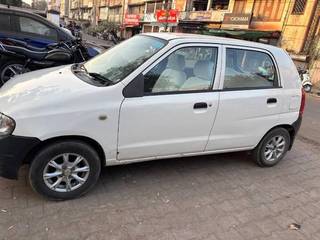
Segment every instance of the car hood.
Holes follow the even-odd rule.
[[[0,112],[1,112],[10,116],[25,114],[26,113],[31,114],[44,107],[49,108],[53,108],[61,106],[65,106],[72,103],[71,99],[76,100],[82,97],[89,97],[87,95],[95,94],[100,88],[84,82],[74,75],[71,70],[71,65],[63,66],[36,71],[17,76],[10,80],[0,88]]]

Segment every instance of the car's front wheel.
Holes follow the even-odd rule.
[[[38,153],[32,162],[29,173],[29,180],[31,185],[34,190],[42,195],[51,199],[62,200],[70,199],[78,197],[84,194],[92,188],[99,178],[101,167],[99,156],[93,148],[83,142],[77,141],[67,141],[63,142],[58,142],[47,146]]]
[[[286,154],[289,148],[290,144],[290,137],[289,133],[286,129],[282,128],[275,128],[265,135],[264,137],[259,144],[254,150],[253,153],[253,157],[255,161],[259,166],[264,167],[270,167],[275,165],[283,159],[283,158]]]

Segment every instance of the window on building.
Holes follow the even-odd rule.
[[[147,13],[154,13],[155,9],[155,2],[147,2],[146,14]]]
[[[273,62],[271,58],[267,53],[256,51],[249,50],[237,49],[228,48],[226,52],[226,64],[224,82],[224,89],[259,88],[269,87],[273,87],[277,86],[277,76],[276,69]]]
[[[159,26],[153,26],[153,30],[151,31],[155,32],[159,32]]]
[[[213,83],[215,73],[217,57],[217,48],[205,47],[185,47],[187,48],[182,48],[174,52],[156,65],[144,76],[144,90],[146,94],[174,92],[197,91],[201,90],[206,91],[210,89]]]
[[[285,1],[283,0],[255,0],[253,10],[253,20],[258,21],[281,21],[285,5]]]
[[[235,0],[233,9],[233,13],[237,14],[241,14],[245,13],[245,11],[247,0]]]
[[[205,11],[207,10],[207,6],[208,2],[207,0],[194,0],[193,2],[192,9],[190,10],[195,11]]]
[[[211,7],[211,9],[216,10],[224,10],[228,9],[229,4],[229,0],[212,0]]]
[[[144,25],[143,31],[144,33],[151,32],[152,32],[152,26]]]
[[[161,10],[163,7],[163,2],[157,2],[156,5],[156,10]]]
[[[144,13],[144,5],[141,5],[137,6],[129,6],[128,9],[128,13],[131,14],[139,14]]]
[[[293,7],[292,14],[303,14],[306,6],[307,0],[295,0],[294,6]]]

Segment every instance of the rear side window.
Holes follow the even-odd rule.
[[[19,17],[19,24],[20,30],[21,32],[33,34],[42,36],[43,37],[55,40],[57,40],[57,34],[56,30],[49,27],[33,19],[25,17]]]
[[[9,15],[0,13],[0,31],[9,31],[11,30],[10,23],[10,17]]]
[[[226,63],[224,83],[224,89],[238,89],[263,88],[278,87],[278,79],[276,69],[274,64],[270,56],[266,53],[258,51],[239,49],[227,48],[226,53]]]

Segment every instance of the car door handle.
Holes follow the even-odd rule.
[[[268,98],[267,100],[267,104],[270,104],[277,103],[277,99],[275,98]]]
[[[200,103],[195,103],[193,108],[196,109],[208,108],[208,107],[207,103],[203,102],[198,102]]]

